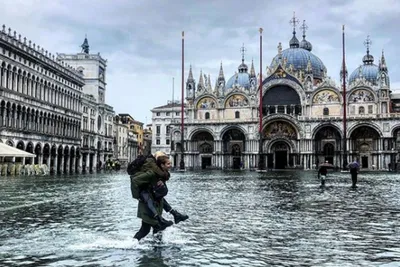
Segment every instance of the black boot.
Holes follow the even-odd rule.
[[[160,231],[162,231],[166,229],[168,227],[173,225],[173,222],[171,221],[166,220],[160,216],[156,215],[155,217],[158,221],[158,224],[153,227],[154,228],[153,232],[154,234]]]
[[[187,220],[189,217],[188,215],[179,213],[179,212],[175,210],[171,210],[170,212],[173,216],[174,218],[175,224],[179,223],[179,222]]]

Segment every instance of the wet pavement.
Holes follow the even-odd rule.
[[[130,197],[129,177],[123,173],[92,174],[85,176],[0,177],[0,266],[172,266],[394,266],[400,266],[400,174],[384,173],[360,173],[358,189],[351,189],[350,173],[329,173],[325,188],[320,188],[315,172],[287,171],[265,173],[208,171],[199,172],[173,173],[169,186],[168,200],[173,207],[188,214],[191,219],[168,228],[158,237],[150,234],[138,244],[134,243],[133,236],[140,226],[140,220],[136,218],[137,202]],[[168,213],[165,218],[173,219]]]

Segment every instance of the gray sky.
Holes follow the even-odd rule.
[[[129,113],[139,121],[151,123],[150,109],[164,104],[172,98],[172,78],[175,77],[175,98],[180,98],[181,80],[181,31],[185,30],[185,82],[187,77],[189,64],[193,65],[194,79],[198,80],[200,69],[206,74],[210,74],[213,84],[218,75],[219,66],[222,60],[226,81],[233,75],[241,61],[240,48],[244,42],[247,51],[245,58],[249,66],[253,57],[257,73],[259,70],[259,27],[263,27],[263,73],[277,52],[277,44],[282,41],[283,50],[287,48],[293,29],[289,23],[294,10],[299,21],[305,20],[308,27],[306,39],[312,43],[313,51],[324,63],[328,70],[328,74],[338,83],[341,63],[341,32],[342,24],[346,24],[346,61],[349,74],[362,63],[362,58],[366,52],[364,42],[368,34],[373,42],[370,50],[377,65],[383,48],[384,49],[390,77],[392,90],[400,89],[400,64],[396,61],[400,39],[398,32],[400,21],[400,0],[307,0],[281,1],[205,0],[201,1],[187,0],[78,0],[4,0],[0,12],[1,23],[36,43],[53,54],[58,53],[80,53],[80,47],[86,33],[88,37],[91,53],[99,53],[108,60],[106,102],[114,107],[116,113]],[[300,41],[302,34],[298,28],[297,36]]]

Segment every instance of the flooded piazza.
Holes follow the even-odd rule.
[[[263,173],[208,171],[200,172],[173,173],[169,183],[168,201],[176,209],[190,215],[189,220],[165,229],[161,238],[149,235],[137,245],[132,238],[140,226],[140,220],[136,216],[137,201],[131,198],[129,177],[123,172],[95,174],[82,176],[0,177],[0,266],[9,266],[178,266],[385,266],[400,266],[400,200],[398,196],[400,181],[398,174],[378,172],[360,172],[358,189],[351,189],[350,174],[337,172],[328,174],[325,188],[320,188],[316,172],[308,171],[293,172],[289,171]],[[164,218],[173,219],[168,213]]]

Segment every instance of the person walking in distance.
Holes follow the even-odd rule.
[[[350,172],[352,180],[352,188],[356,188],[357,186],[356,187],[358,176],[357,178],[358,174],[360,167],[360,166],[356,158],[348,165],[348,167],[350,170]]]

